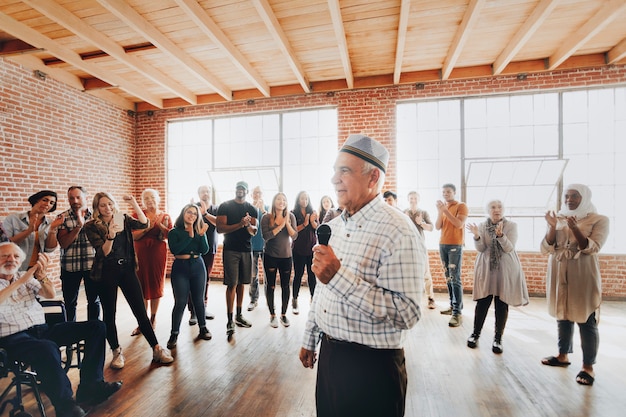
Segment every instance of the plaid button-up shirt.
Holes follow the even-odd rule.
[[[74,241],[65,249],[61,248],[60,264],[62,269],[68,272],[74,272],[87,271],[91,270],[95,254],[95,250],[90,243],[83,228],[79,233]],[[67,230],[69,232],[77,226],[78,228],[77,215],[70,209],[64,212],[65,216],[65,222],[58,228]],[[85,216],[85,222],[91,219],[92,213],[88,209]]]

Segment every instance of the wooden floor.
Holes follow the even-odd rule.
[[[459,328],[448,328],[448,316],[441,316],[437,310],[424,310],[422,319],[410,333],[406,345],[407,368],[409,377],[406,416],[588,416],[609,417],[626,415],[626,302],[607,302],[603,303],[600,327],[601,343],[596,369],[597,378],[594,387],[579,386],[574,380],[581,364],[578,331],[570,368],[552,368],[539,364],[542,357],[556,353],[556,323],[547,313],[544,298],[532,298],[529,307],[511,308],[504,340],[504,354],[494,355],[490,347],[493,334],[493,309],[489,314],[478,349],[466,348],[465,342],[472,329],[474,303],[466,294],[463,326]],[[300,315],[294,316],[289,308],[291,327],[274,329],[269,326],[269,314],[263,297],[256,310],[245,315],[254,323],[251,329],[238,328],[234,344],[226,341],[224,287],[215,281],[209,288],[209,304],[217,319],[208,322],[214,339],[210,341],[196,341],[197,327],[189,327],[185,313],[174,364],[170,366],[151,365],[151,350],[143,337],[129,337],[136,324],[122,296],[118,304],[118,325],[127,365],[123,370],[104,369],[106,380],[124,380],[123,390],[88,413],[90,417],[113,416],[135,417],[204,416],[250,417],[255,416],[315,416],[314,395],[315,371],[304,369],[297,358],[308,308],[307,288],[303,288]],[[158,314],[156,329],[160,342],[165,345],[170,331],[171,291],[169,287]],[[27,410],[36,416],[37,412],[31,393],[26,393]],[[78,370],[71,370],[69,374],[75,388],[78,383]],[[437,294],[438,305],[446,306],[447,294]],[[83,305],[79,311],[79,319],[87,316]],[[55,415],[47,399],[49,416]],[[6,385],[6,379],[0,382],[0,389]],[[107,367],[111,357],[110,351],[107,355]],[[249,300],[246,293],[244,309]]]

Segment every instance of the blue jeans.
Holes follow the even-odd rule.
[[[595,364],[599,345],[599,334],[595,315],[595,311],[589,317],[585,323],[578,323],[581,340],[581,346],[583,354],[583,365],[591,365]],[[574,323],[566,320],[557,320],[558,330],[558,343],[559,353],[565,354],[573,352],[573,343]]]
[[[260,257],[262,263],[265,255],[263,251],[252,251],[252,274],[251,283],[249,289],[249,295],[252,302],[257,302],[259,297],[259,285],[258,272],[259,270],[258,266]]]
[[[172,321],[171,334],[178,334],[183,315],[189,298],[191,299],[198,322],[200,328],[205,327],[206,323],[204,301],[204,292],[207,280],[206,269],[203,259],[200,257],[193,259],[175,259],[172,265],[170,282],[171,281],[175,303],[172,313]]]
[[[76,317],[76,310],[81,280],[84,280],[85,292],[88,304],[88,320],[98,319],[100,314],[100,303],[95,282],[90,279],[90,270],[71,272],[61,269],[62,291],[67,313],[67,321],[75,321]]]
[[[463,291],[461,279],[462,255],[462,245],[456,245],[440,244],[439,247],[441,260],[446,280],[450,301],[450,305],[452,309],[452,314],[461,314],[463,306]]]

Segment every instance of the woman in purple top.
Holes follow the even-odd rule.
[[[270,325],[274,328],[278,327],[274,305],[274,293],[277,271],[280,275],[280,281],[282,297],[281,315],[280,320],[281,324],[286,327],[290,324],[286,316],[290,293],[289,285],[292,263],[292,254],[291,241],[296,239],[298,235],[296,219],[293,213],[289,212],[287,206],[287,199],[284,193],[279,193],[274,196],[270,214],[263,216],[261,222],[262,235],[265,242],[265,250],[263,262],[265,274],[265,293],[270,315]]]
[[[297,221],[297,230],[299,238],[292,243],[294,272],[292,308],[294,314],[299,314],[298,303],[298,297],[305,266],[307,269],[308,285],[311,296],[312,298],[316,283],[316,278],[311,268],[313,256],[312,248],[317,242],[315,232],[319,224],[318,219],[318,215],[312,206],[307,192],[301,191],[297,196],[295,205],[292,211]]]

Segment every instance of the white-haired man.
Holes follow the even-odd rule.
[[[10,359],[22,361],[29,364],[36,370],[43,390],[51,400],[58,417],[81,417],[87,414],[78,403],[93,405],[103,402],[120,389],[122,382],[104,382],[103,373],[106,328],[103,322],[96,320],[84,322],[66,322],[48,326],[45,322],[44,311],[36,296],[51,298],[56,296],[54,285],[47,277],[47,270],[49,259],[46,254],[40,253],[37,263],[26,271],[18,271],[25,257],[25,253],[13,242],[2,242],[0,246],[0,346],[6,350]],[[85,340],[85,350],[80,373],[80,384],[74,401],[72,386],[62,366],[59,346],[69,345]]]

